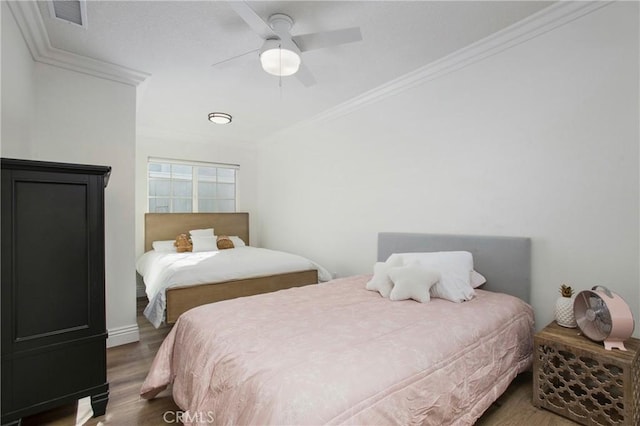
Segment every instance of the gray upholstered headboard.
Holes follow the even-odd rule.
[[[486,277],[487,282],[482,289],[511,294],[527,302],[530,300],[531,242],[529,238],[515,237],[481,236],[434,234],[400,233],[378,233],[378,261],[384,261],[393,253],[425,252],[442,251],[468,251],[472,253],[474,261],[474,269]]]

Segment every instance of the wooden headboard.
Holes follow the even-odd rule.
[[[188,233],[192,229],[213,228],[216,235],[239,236],[249,246],[249,214],[245,212],[238,213],[145,213],[145,252],[151,250],[153,241],[168,240],[174,240],[176,236],[182,233]]]

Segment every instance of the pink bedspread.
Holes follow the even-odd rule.
[[[425,304],[410,301],[392,301],[364,288],[370,275],[335,280],[326,283],[220,302],[199,307],[182,315],[160,348],[141,390],[141,395],[149,400],[172,382],[174,400],[186,413],[186,424],[254,424],[301,425],[334,424],[471,425],[507,387],[515,376],[529,367],[532,359],[533,314],[530,306],[511,296],[479,290],[475,299],[459,304],[436,298]]]

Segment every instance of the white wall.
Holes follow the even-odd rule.
[[[0,126],[1,130],[0,147],[2,151],[2,156],[24,158],[29,155],[31,135],[31,124],[35,107],[34,70],[34,62],[10,10],[6,2],[1,2],[0,6],[2,15],[1,38],[2,70],[1,75],[1,117]],[[5,143],[11,147],[10,151],[5,150]]]
[[[376,259],[376,232],[390,231],[527,236],[532,238],[532,300],[539,328],[553,320],[553,306],[560,284],[568,283],[578,290],[602,283],[622,295],[632,306],[636,320],[640,322],[639,260],[639,212],[638,3],[614,3],[575,21],[467,67],[332,120],[292,130],[262,148],[259,157],[259,197],[260,231],[262,245],[304,254],[342,276],[370,272]]]
[[[194,161],[215,162],[241,165],[237,175],[237,200],[236,207],[237,211],[250,212],[250,239],[252,245],[259,245],[255,210],[257,181],[256,176],[256,148],[250,145],[239,143],[231,143],[220,139],[215,136],[215,128],[212,128],[212,136],[208,137],[192,134],[141,130],[137,137],[136,152],[136,191],[139,195],[136,200],[135,218],[136,224],[135,240],[137,257],[144,252],[144,215],[148,210],[147,197],[147,162],[149,157],[176,159]],[[144,286],[138,282],[137,291],[138,297],[144,297]]]
[[[111,346],[138,340],[135,299],[134,204],[135,108],[136,96],[135,87],[40,63],[27,64],[24,59],[25,43],[12,32],[12,37],[6,44],[11,48],[5,49],[5,20],[10,28],[14,26],[13,17],[3,4],[2,96],[3,110],[2,156],[47,161],[107,165],[112,167],[112,174],[106,192],[105,224],[106,228],[106,304],[107,326],[110,336],[107,344]],[[26,96],[34,99],[23,102],[8,98],[5,105],[6,88],[18,85],[27,89]],[[14,50],[21,52],[21,61],[12,61],[15,55],[7,56]],[[28,131],[20,131],[17,127],[25,127]],[[28,118],[23,112],[28,107]]]

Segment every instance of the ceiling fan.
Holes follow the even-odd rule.
[[[259,51],[259,56],[262,67],[267,73],[279,76],[288,76],[293,75],[306,86],[312,86],[316,82],[314,76],[301,59],[301,54],[308,51],[328,47],[354,42],[361,41],[362,37],[359,27],[354,27],[331,31],[305,34],[292,36],[290,32],[294,22],[292,18],[287,15],[279,13],[271,14],[266,23],[245,1],[237,1],[229,0],[229,4],[232,8],[247,24],[257,34],[264,40],[262,47],[213,64],[213,66],[235,59],[241,56]]]

